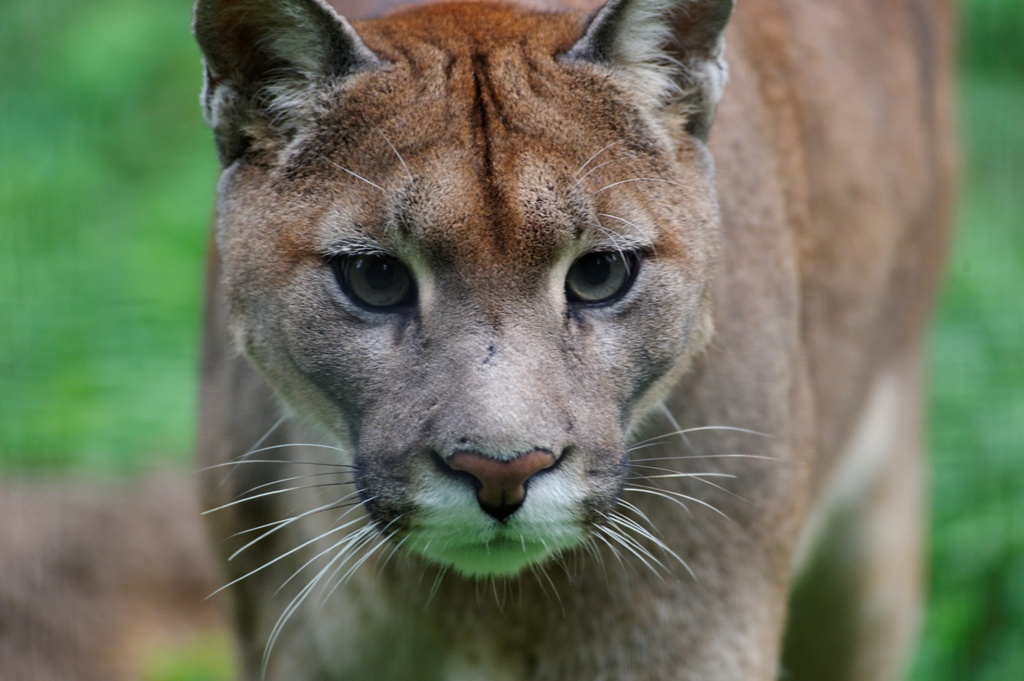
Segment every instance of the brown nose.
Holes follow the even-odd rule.
[[[477,499],[482,509],[498,520],[504,520],[514,512],[522,503],[526,496],[525,483],[535,474],[553,465],[557,459],[552,453],[545,450],[536,449],[507,460],[494,459],[474,451],[457,451],[445,460],[447,465],[454,470],[468,473],[478,481]]]

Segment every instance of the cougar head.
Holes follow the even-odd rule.
[[[677,29],[683,38],[666,53],[670,6],[660,0],[614,0],[594,15],[533,13],[493,4],[444,4],[350,24],[320,0],[200,0],[195,25],[208,76],[202,102],[225,168],[219,186],[217,232],[234,337],[293,411],[321,425],[349,452],[366,510],[378,528],[414,552],[468,575],[507,575],[585,541],[616,505],[627,474],[629,436],[680,376],[711,335],[709,297],[719,230],[712,164],[704,143],[725,78],[721,34],[733,2],[692,0]]]

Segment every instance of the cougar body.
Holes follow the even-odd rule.
[[[952,4],[919,0],[743,0],[614,0],[604,8],[590,3],[436,3],[419,6],[309,0],[199,0],[195,30],[207,64],[203,104],[222,162],[214,252],[209,265],[200,444],[209,531],[220,556],[246,678],[465,681],[872,679],[898,677],[913,637],[922,572],[922,340],[946,249],[955,162],[951,131]]]

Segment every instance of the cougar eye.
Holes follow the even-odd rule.
[[[611,302],[624,295],[634,280],[640,264],[640,258],[636,252],[596,251],[585,255],[575,261],[570,268],[566,278],[566,295],[570,302],[589,304],[599,304]]]
[[[336,278],[343,292],[356,304],[366,309],[374,311],[390,311],[415,304],[416,292],[413,278],[406,266],[396,259],[389,256],[376,254],[363,254],[335,257],[330,262]]]

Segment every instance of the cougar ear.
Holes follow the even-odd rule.
[[[700,139],[706,138],[727,78],[727,67],[723,57],[724,47],[723,31],[731,15],[736,0],[611,0],[591,18],[582,38],[564,55],[564,59],[613,66],[629,71],[644,92],[656,102],[678,105],[687,117],[687,131]]]
[[[193,30],[204,57],[205,79],[202,101],[205,119],[214,131],[221,162],[228,165],[261,138],[288,139],[313,112],[315,87],[331,79],[338,79],[384,63],[363,42],[348,22],[322,0],[198,0],[195,9]]]

